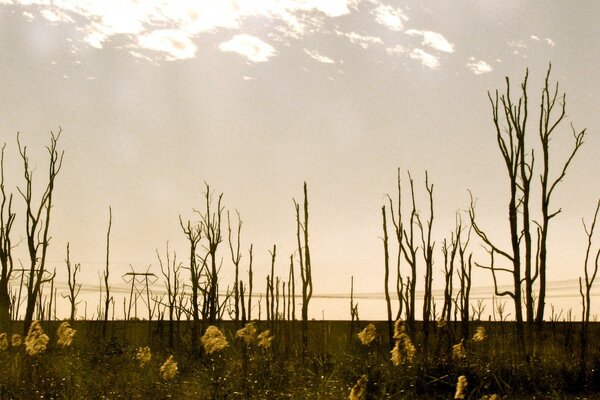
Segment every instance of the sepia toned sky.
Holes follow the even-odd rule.
[[[507,244],[508,183],[496,142],[487,91],[503,90],[506,76],[516,85],[530,68],[531,137],[535,139],[539,96],[548,64],[552,62],[552,77],[567,94],[567,119],[551,144],[557,166],[565,158],[572,139],[569,124],[588,131],[586,141],[552,200],[562,212],[552,222],[550,237],[549,304],[580,311],[576,279],[582,272],[585,239],[581,218],[591,219],[600,191],[599,173],[600,49],[599,3],[593,1],[573,2],[469,1],[465,2],[357,0],[180,1],[0,0],[0,143],[6,142],[6,186],[22,204],[16,188],[24,183],[15,134],[29,147],[36,178],[42,181],[47,160],[44,148],[52,131],[63,130],[58,146],[65,151],[63,168],[57,179],[51,227],[50,268],[57,268],[57,281],[66,282],[64,263],[66,243],[71,242],[71,259],[82,264],[89,315],[96,309],[99,272],[103,267],[109,205],[114,213],[111,240],[111,281],[116,288],[128,286],[120,276],[129,270],[160,272],[155,251],[163,253],[167,240],[185,264],[188,253],[178,217],[196,219],[193,209],[202,209],[205,181],[216,194],[223,192],[223,206],[242,217],[243,274],[247,268],[247,248],[254,243],[255,287],[262,292],[273,243],[277,245],[277,271],[285,278],[295,240],[294,198],[301,201],[303,181],[309,183],[310,233],[315,293],[339,295],[340,299],[314,299],[310,315],[316,318],[349,318],[350,278],[354,275],[361,319],[385,317],[381,301],[369,299],[383,293],[383,258],[380,208],[395,190],[397,168],[413,173],[419,207],[426,215],[424,171],[434,184],[436,250],[454,227],[455,213],[469,206],[469,189],[474,195],[481,224],[499,244]],[[491,298],[491,278],[486,271],[477,270],[474,279],[474,298]],[[226,237],[219,254],[223,259],[222,288],[231,282],[232,270]],[[24,237],[24,217],[19,213],[14,231],[15,242]],[[473,239],[472,249],[481,258],[481,244]],[[25,262],[23,241],[14,251]],[[443,287],[438,273],[433,288]],[[443,268],[439,258],[433,268],[438,272]]]

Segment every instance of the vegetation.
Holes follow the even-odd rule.
[[[434,185],[425,171],[426,213],[419,210],[414,179],[409,171],[409,208],[402,204],[406,192],[399,169],[396,183],[397,195],[381,207],[386,321],[360,321],[352,279],[349,322],[309,321],[309,307],[313,294],[313,267],[309,242],[308,184],[304,183],[301,202],[293,201],[296,226],[295,250],[289,256],[289,269],[282,274],[276,272],[277,246],[270,248],[271,263],[264,294],[254,291],[253,244],[249,245],[247,279],[242,268],[242,219],[236,209],[237,222],[225,206],[223,193],[216,195],[206,183],[201,210],[194,210],[195,219],[178,218],[190,251],[182,262],[167,244],[164,257],[156,250],[167,298],[150,293],[148,280],[152,273],[131,271],[132,285],[128,307],[123,303],[123,321],[115,321],[115,302],[110,289],[110,237],[113,215],[110,206],[106,239],[106,262],[100,281],[100,299],[95,320],[77,320],[80,264],[72,263],[69,244],[66,249],[67,300],[70,306],[68,322],[57,322],[55,276],[46,266],[53,195],[64,154],[57,148],[61,132],[50,136],[48,173],[41,195],[34,196],[35,186],[26,146],[16,139],[23,166],[24,186],[17,187],[23,201],[28,266],[17,270],[14,266],[15,213],[12,194],[5,191],[4,145],[0,162],[0,398],[184,398],[241,399],[311,398],[328,399],[431,398],[480,399],[533,397],[560,398],[600,392],[600,326],[591,321],[592,291],[600,259],[594,232],[600,208],[600,199],[590,222],[582,224],[588,241],[579,286],[582,304],[581,321],[544,320],[548,258],[547,239],[551,220],[562,210],[550,208],[552,196],[583,143],[586,131],[572,128],[573,144],[557,167],[550,168],[555,156],[549,145],[566,114],[566,97],[550,81],[549,67],[541,94],[536,141],[531,140],[526,72],[515,100],[507,77],[505,94],[489,94],[497,144],[508,175],[508,226],[510,249],[501,248],[502,239],[491,238],[479,222],[473,197],[467,212],[456,212],[456,223],[449,237],[437,242],[434,237]],[[482,321],[483,305],[470,303],[473,266],[490,271],[496,297],[512,299],[515,321],[507,321],[503,302],[496,304],[489,321]],[[445,278],[442,311],[437,313],[433,290],[434,267],[441,263]],[[147,308],[147,322],[130,317],[133,296],[142,298]],[[235,281],[225,283],[221,273],[224,258],[230,259]],[[507,273],[513,283],[508,290],[500,290],[497,275]],[[485,261],[473,253],[475,242],[486,250]],[[417,315],[417,293],[424,293],[421,320]],[[144,292],[133,288],[139,276],[145,283]],[[296,319],[296,302],[300,302],[300,320]],[[389,288],[395,282],[395,301]],[[533,155],[542,153],[541,164]],[[12,277],[19,271],[19,284]]]

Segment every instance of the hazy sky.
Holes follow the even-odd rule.
[[[121,275],[131,268],[159,273],[155,252],[168,242],[185,264],[188,250],[177,217],[196,218],[192,209],[201,209],[205,180],[222,198],[227,209],[240,211],[242,218],[243,273],[247,267],[247,248],[254,242],[256,287],[262,291],[270,260],[268,249],[278,244],[277,270],[286,277],[290,252],[294,251],[295,219],[292,197],[301,200],[303,180],[308,182],[311,219],[310,236],[316,293],[348,294],[353,274],[357,293],[382,293],[383,273],[380,207],[395,190],[396,169],[411,170],[417,186],[419,206],[425,213],[424,170],[436,187],[434,233],[438,246],[454,227],[454,212],[468,208],[470,189],[474,194],[481,223],[499,243],[507,243],[507,179],[497,146],[486,91],[504,88],[505,75],[519,83],[527,66],[530,71],[531,134],[534,139],[538,97],[549,61],[553,65],[552,77],[567,94],[567,121],[552,143],[557,163],[563,160],[571,139],[569,124],[589,130],[585,144],[553,200],[563,211],[550,227],[550,303],[579,311],[576,277],[582,273],[584,234],[580,218],[590,218],[600,193],[599,128],[600,6],[599,2],[433,1],[388,2],[383,0],[151,1],[0,0],[0,142],[6,142],[6,186],[13,193],[23,181],[16,143],[16,131],[29,147],[37,179],[43,179],[50,130],[64,129],[58,146],[65,151],[64,166],[57,180],[51,229],[50,268],[57,267],[58,281],[65,282],[64,260],[66,243],[70,241],[73,260],[82,264],[86,283],[96,286],[103,263],[109,205],[114,212],[111,242],[112,284],[123,287]],[[310,310],[314,317],[349,318],[348,301],[315,300]],[[359,300],[361,318],[382,318],[385,312],[381,302]],[[490,297],[491,276],[484,271],[476,271],[474,297]],[[232,282],[228,248],[223,242],[223,287]],[[14,231],[17,239],[24,236],[24,218],[20,213]],[[96,308],[97,294],[89,298],[88,315]],[[480,244],[473,241],[473,250],[480,254]],[[14,250],[22,257],[25,245]],[[435,288],[444,284],[436,275]],[[443,269],[440,259],[433,269]]]

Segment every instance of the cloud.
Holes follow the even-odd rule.
[[[555,43],[552,39],[548,38],[545,38],[545,42],[551,47],[555,47]]]
[[[72,18],[67,14],[59,10],[49,9],[44,9],[40,11],[40,13],[44,18],[51,22],[74,22]]]
[[[140,36],[138,40],[138,43],[141,48],[165,53],[167,60],[180,60],[193,58],[196,54],[197,48],[186,33],[178,30],[157,30],[148,34]]]
[[[538,41],[540,40],[538,36],[534,35],[532,35],[529,37],[533,40]]]
[[[422,65],[433,70],[439,69],[440,65],[439,59],[438,57],[427,52],[419,48],[414,48],[409,55],[410,58],[421,61]]]
[[[399,55],[404,53],[405,52],[405,48],[404,47],[400,45],[397,45],[393,47],[387,47],[386,49],[386,53],[390,55]]]
[[[311,51],[305,48],[303,51],[313,59],[319,62],[324,63],[332,64],[336,62],[332,59],[321,54],[315,50]]]
[[[438,33],[430,31],[423,31],[411,29],[405,32],[411,36],[423,36],[422,44],[443,52],[454,53],[454,45],[448,42],[446,38],[442,35]]]
[[[476,75],[479,75],[491,72],[493,70],[492,66],[487,63],[486,61],[482,60],[477,60],[473,57],[470,57],[469,60],[466,65],[467,68]]]
[[[408,21],[409,19],[400,8],[395,8],[388,5],[380,4],[371,12],[375,17],[376,22],[386,27],[391,30],[398,31],[402,31],[404,28],[404,22]]]
[[[365,35],[361,35],[355,32],[345,33],[335,29],[335,33],[339,36],[344,36],[349,39],[351,43],[360,45],[364,49],[366,49],[372,45],[384,44],[381,38],[374,36]]]
[[[245,21],[251,18],[253,26],[263,25],[273,30],[280,28],[286,37],[300,38],[304,35],[322,30],[325,19],[339,17],[350,13],[356,6],[356,0],[233,0],[229,1],[213,0],[196,1],[192,0],[173,1],[157,0],[105,0],[101,1],[87,0],[0,0],[0,5],[19,6],[37,6],[25,12],[37,12],[49,21],[74,24],[83,35],[79,40],[95,48],[102,48],[106,42],[115,36],[121,35],[119,42],[130,41],[124,45],[128,49],[147,50],[139,44],[161,38],[166,40],[164,31],[178,31],[190,41],[196,40],[199,35],[214,32],[218,30],[243,30]],[[171,59],[176,52],[160,50],[167,57]],[[186,49],[192,49],[186,41]],[[159,47],[169,47],[163,43]]]
[[[231,40],[219,44],[219,50],[226,52],[235,52],[245,57],[249,60],[256,63],[259,62],[266,62],[270,57],[274,56],[276,52],[274,48],[260,39],[256,37],[245,34],[235,35]]]
[[[506,42],[509,47],[518,48],[516,49],[520,48],[524,49],[528,47],[522,42],[524,41],[508,41]]]

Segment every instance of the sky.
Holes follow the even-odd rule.
[[[156,251],[164,255],[166,242],[186,266],[188,249],[178,219],[197,219],[194,209],[202,209],[206,182],[215,194],[223,193],[223,206],[242,217],[242,272],[246,274],[250,243],[254,246],[255,289],[260,291],[270,266],[269,250],[277,244],[276,272],[286,277],[290,254],[295,251],[295,213],[292,199],[301,200],[304,180],[308,185],[315,299],[309,309],[313,318],[347,319],[350,315],[348,297],[352,275],[361,319],[384,318],[381,207],[395,191],[398,167],[406,185],[408,169],[415,180],[418,208],[426,215],[425,170],[434,186],[436,255],[434,289],[442,289],[440,244],[454,229],[455,213],[469,207],[469,190],[474,194],[479,221],[499,244],[507,244],[508,181],[496,142],[487,92],[504,89],[506,75],[516,87],[528,67],[532,134],[535,139],[538,102],[548,64],[552,63],[552,78],[567,95],[567,119],[551,144],[557,166],[565,159],[572,139],[569,124],[588,131],[585,142],[552,200],[562,211],[550,227],[549,306],[580,314],[577,279],[582,273],[586,237],[581,219],[590,220],[600,193],[599,166],[600,29],[594,16],[600,13],[600,4],[594,1],[568,2],[467,1],[463,2],[359,0],[180,1],[0,0],[0,143],[5,143],[6,188],[16,196],[15,243],[24,237],[24,220],[17,188],[24,184],[15,135],[28,147],[40,189],[47,164],[45,149],[51,133],[62,129],[58,147],[65,151],[63,167],[56,182],[48,266],[57,271],[57,288],[66,287],[65,248],[69,241],[72,261],[81,263],[88,317],[97,310],[99,275],[104,265],[109,206],[113,214],[110,262],[118,314],[127,291],[123,273],[149,270],[160,276]],[[473,300],[481,298],[491,311],[492,279],[487,271],[474,271]],[[226,237],[219,251],[222,261],[221,288],[231,284],[232,270]],[[480,241],[472,240],[472,251],[485,263]],[[25,246],[22,241],[13,251],[25,262]],[[160,280],[154,284],[157,294],[162,288]]]

